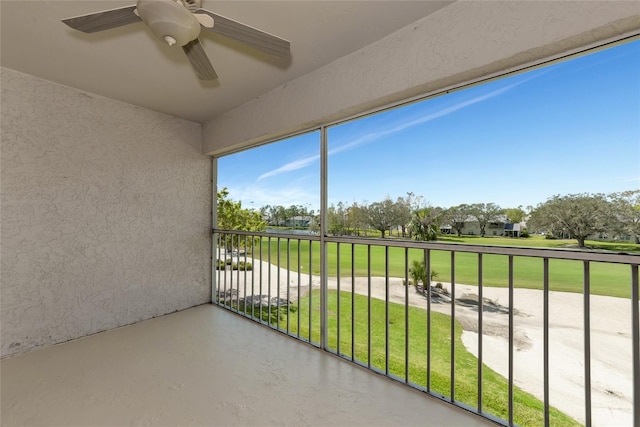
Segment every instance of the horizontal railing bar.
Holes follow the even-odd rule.
[[[554,248],[540,248],[486,245],[473,245],[469,244],[415,241],[392,239],[347,237],[338,237],[326,236],[324,241],[332,243],[342,243],[404,248],[422,249],[489,254],[522,256],[543,258],[573,260],[595,262],[604,262],[622,264],[640,265],[640,254],[632,254],[625,252],[616,252],[594,251]],[[246,234],[255,236],[289,238],[313,241],[319,241],[320,237],[316,235],[303,236],[294,234],[255,232],[249,232],[237,230],[224,230],[214,229],[213,233],[234,234]]]
[[[445,243],[418,241],[355,238],[341,237],[337,238],[327,237],[325,241],[338,243],[368,244],[378,246],[423,249],[475,253],[522,256],[545,258],[575,260],[595,262],[604,262],[624,264],[640,264],[640,254],[636,255],[625,253],[617,253],[598,251],[582,251],[569,249],[547,248],[535,248],[506,246],[474,245],[454,243]]]
[[[247,235],[257,237],[271,237],[284,239],[307,240],[316,241],[320,241],[320,235],[306,235],[290,233],[284,233],[262,232],[255,231],[235,230],[217,229],[213,229],[211,233],[218,234],[216,233],[225,234],[232,234]]]

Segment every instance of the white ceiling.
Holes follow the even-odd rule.
[[[216,82],[205,82],[198,80],[180,47],[170,47],[154,37],[143,22],[99,33],[85,34],[69,29],[60,19],[133,4],[136,0],[122,1],[60,1],[22,1],[0,0],[1,36],[0,64],[5,67],[94,93],[201,123],[377,40],[447,5],[452,1],[224,1],[202,0],[204,8],[291,41],[291,58],[278,60],[212,33],[202,31],[200,39],[219,76]]]

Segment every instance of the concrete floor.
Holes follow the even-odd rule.
[[[173,425],[177,426],[212,425],[375,426],[481,426],[494,424],[304,344],[212,305],[205,305],[0,361],[2,426]]]

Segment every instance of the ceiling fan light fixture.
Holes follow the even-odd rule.
[[[149,27],[154,34],[171,46],[176,45],[183,46],[196,39],[200,32],[200,23],[189,10],[171,0],[138,0],[137,5],[137,11],[140,17]]]

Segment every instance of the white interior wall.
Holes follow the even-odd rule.
[[[6,69],[2,69],[1,184],[0,297],[2,356],[13,354],[87,335],[210,301],[210,158],[201,154],[201,129],[200,125],[73,89]]]
[[[203,127],[203,151],[210,154],[221,154],[364,112],[371,109],[419,95],[431,93],[513,70],[570,52],[640,32],[640,9],[635,1],[465,1],[461,0],[394,33],[383,39],[274,90],[206,123]]]

